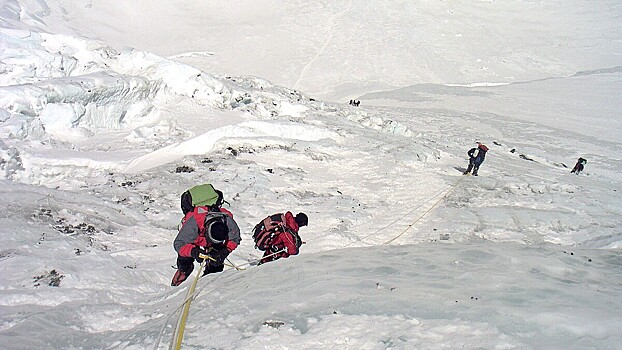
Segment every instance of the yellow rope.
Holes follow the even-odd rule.
[[[398,235],[392,239],[388,241],[383,243],[382,245],[387,245],[400,237],[411,228],[428,213],[433,209],[450,193],[454,190],[457,186],[466,176],[462,176],[444,195],[440,197],[438,201],[437,201],[426,211],[418,218],[410,224],[409,224],[407,228],[405,229]]]
[[[178,329],[177,334],[174,338],[174,350],[180,350],[183,336],[191,302],[193,298],[192,296],[199,278],[205,266],[205,261],[208,260],[216,261],[210,255],[200,254],[200,257],[204,259],[200,266],[199,270],[188,292],[183,311],[180,317],[177,329]],[[398,235],[392,239],[382,244],[386,245],[394,241],[400,237],[440,203],[449,193],[451,193],[464,178],[464,175],[437,201],[425,212]],[[232,267],[239,271],[245,269],[239,268],[245,264],[238,266],[233,264],[227,259],[228,265],[226,262],[224,265]],[[172,345],[170,349],[173,349]]]
[[[183,336],[191,302],[194,298],[193,294],[197,284],[198,280],[201,275],[206,264],[206,260],[217,261],[209,255],[203,254],[199,254],[200,258],[204,259],[200,266],[199,270],[189,290],[188,291],[186,299],[184,303],[184,307],[178,323],[176,336],[173,338],[173,342],[171,345],[171,349],[179,350],[183,339]],[[228,263],[224,263],[223,265],[232,267],[239,271],[244,269],[237,266],[233,264],[227,259]]]
[[[263,256],[260,258],[256,258],[251,261],[261,261],[262,259],[271,257],[284,251],[286,251],[286,249],[284,248],[279,250],[276,252],[272,252],[274,253],[264,256]],[[242,268],[242,266],[249,265],[249,266],[253,263],[249,262],[246,262],[236,266],[241,270],[245,270],[245,268]],[[304,245],[307,242],[303,242]]]
[[[246,270],[243,267],[242,269],[240,264],[240,266],[237,266],[231,262],[227,257],[226,259],[228,263],[229,264],[225,264],[226,266],[230,266],[234,268],[238,271]]]
[[[188,291],[187,297],[184,305],[183,312],[181,313],[177,328],[177,335],[173,338],[173,342],[171,345],[171,349],[180,350],[182,341],[191,302],[194,298],[193,299],[193,294],[197,284],[198,280],[202,273],[205,266],[205,259],[201,264],[197,274],[195,278]]]
[[[173,342],[171,345],[171,349],[180,350],[186,323],[193,295],[195,289],[199,278],[205,266],[206,260],[216,261],[210,255],[202,254],[198,255],[204,259],[200,266],[199,270],[188,292],[184,307],[178,323],[176,336],[173,338]],[[449,193],[451,193],[464,178],[463,176],[441,197],[425,212],[398,235],[392,239],[382,244],[386,245],[394,241],[400,237],[440,203]],[[239,271],[244,264],[237,266],[231,263],[227,257],[227,263],[223,264],[232,267]]]

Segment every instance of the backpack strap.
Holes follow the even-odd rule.
[[[275,232],[264,230],[263,230],[258,234],[256,235],[255,240],[255,248],[262,250],[265,250],[269,248],[272,244],[272,242],[276,234]]]
[[[290,235],[291,234],[295,241],[296,248],[299,249],[302,245],[303,243],[301,238],[299,234],[293,230],[287,229],[287,231]]]
[[[255,246],[257,249],[264,250],[268,249],[271,245],[274,238],[278,233],[277,232],[284,229],[285,221],[285,215],[282,213],[278,213],[267,217],[254,228],[253,238],[255,242]]]
[[[280,213],[279,214],[275,214],[270,216],[266,218],[262,221],[264,228],[264,230],[268,231],[272,231],[274,232],[279,226],[283,226],[286,221],[285,216],[284,214]]]

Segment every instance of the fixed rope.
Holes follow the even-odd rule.
[[[198,281],[205,267],[207,260],[216,261],[215,259],[208,255],[204,254],[200,254],[199,257],[204,259],[200,266],[196,276],[191,285],[184,301],[165,322],[157,340],[154,346],[154,350],[157,349],[166,326],[167,320],[183,306],[183,310],[176,326],[173,330],[174,337],[172,339],[169,348],[171,350],[179,350],[181,346],[191,303],[200,293],[205,287],[205,285],[200,291],[195,292]],[[223,265],[233,268],[238,271],[246,270],[240,267],[244,265],[236,265],[227,259],[227,263]],[[285,248],[278,251],[256,260],[260,260],[263,258],[270,257],[285,251]]]
[[[208,260],[216,261],[210,255],[200,254],[199,257],[204,259],[200,266],[198,273],[188,291],[187,296],[183,304],[183,309],[176,327],[172,333],[176,333],[171,342],[170,350],[180,350],[186,323],[192,299],[199,295],[195,291],[198,280],[205,266],[205,261]],[[431,211],[456,188],[465,177],[464,175],[450,187],[433,205],[420,216],[410,224],[401,232],[396,236],[390,240],[381,244],[383,245],[387,245],[398,239]],[[241,266],[251,265],[251,261],[240,265],[235,265],[227,258],[227,263],[223,264],[239,271],[244,270]],[[284,250],[281,250],[255,260],[260,260],[264,258],[269,257],[282,252]],[[419,208],[429,201],[429,200],[415,208],[415,210]],[[395,221],[387,226],[388,227],[398,221]],[[406,214],[413,212],[413,210]]]
[[[198,280],[202,273],[206,263],[206,259],[207,255],[204,256],[198,255],[204,259],[201,263],[200,267],[196,276],[188,291],[186,301],[185,299],[183,310],[181,314],[176,328],[172,333],[177,333],[173,338],[169,349],[173,350],[179,350],[181,347],[182,340],[189,311],[192,300],[196,297],[194,293]]]
[[[157,350],[164,334],[165,329],[168,324],[168,322],[176,313],[176,312],[180,310],[190,298],[194,298],[195,297],[194,293],[193,295],[187,296],[183,303],[176,308],[164,321],[162,326],[159,332],[158,337],[154,343],[154,345],[153,350]],[[173,329],[173,334],[176,330],[177,329]]]
[[[243,263],[239,265],[236,266],[242,270],[246,270],[240,267],[248,265],[252,265],[252,262],[259,261],[263,260],[262,259],[271,257],[275,255],[286,251],[286,248],[284,248],[265,256],[263,256],[260,258],[255,258],[253,259],[249,262]]]
[[[238,271],[246,270],[243,268],[242,269],[240,265],[236,265],[231,262],[227,257],[226,259],[227,263],[223,265],[227,266],[231,266]]]
[[[442,196],[427,210],[420,216],[410,224],[400,233],[395,237],[390,240],[383,243],[381,244],[383,245],[387,245],[394,241],[400,237],[411,228],[420,220],[431,211],[457,187],[458,185],[466,176],[462,176],[456,183],[449,188],[446,193]]]
[[[454,184],[443,188],[434,192],[428,199],[416,206],[407,207],[405,212],[389,223],[362,237],[358,237],[357,240],[341,246],[342,248],[346,248],[360,242],[369,245],[375,245],[370,243],[365,242],[366,239],[392,226],[430,202],[438,196],[446,192],[441,198],[445,198],[451,191],[465,177],[463,176]],[[305,241],[307,242],[311,242],[319,239],[332,233],[334,228],[328,229],[321,232],[312,238]],[[363,222],[349,226],[348,229],[349,230],[366,225],[370,225],[369,221],[363,221]],[[435,203],[436,206],[439,203]]]
[[[356,243],[361,242],[369,245],[373,245],[375,244],[366,243],[365,240],[370,237],[392,226],[407,216],[413,213],[438,196],[447,190],[449,188],[444,188],[436,192],[427,200],[423,202],[417,206],[411,209],[402,215],[398,216],[396,219],[381,227],[367,235],[359,238],[358,242],[352,242],[344,246],[344,248],[351,246]]]

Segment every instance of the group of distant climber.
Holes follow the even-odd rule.
[[[471,148],[467,153],[469,157],[469,163],[467,169],[463,173],[464,175],[471,174],[474,176],[478,176],[478,171],[480,166],[483,162],[485,158],[486,152],[490,149],[486,146],[480,142],[477,142],[477,147]],[[580,157],[571,172],[571,173],[578,174],[583,170],[587,160],[581,157]],[[360,100],[351,99],[349,101],[349,105],[358,107],[360,104]]]
[[[485,159],[486,154],[489,150],[487,146],[486,146],[480,142],[476,142],[477,147],[471,148],[467,153],[469,157],[469,163],[467,169],[463,172],[464,176],[470,173],[474,176],[478,176],[479,168]],[[570,172],[578,175],[583,170],[587,160],[581,157],[580,157],[575,165]]]
[[[231,252],[237,248],[241,241],[241,236],[239,227],[230,211],[222,207],[223,203],[227,203],[221,191],[216,189],[210,184],[204,184],[193,187],[181,195],[181,207],[184,214],[179,231],[173,243],[174,248],[178,255],[177,260],[177,270],[171,282],[171,286],[178,286],[189,277],[194,268],[194,262],[205,263],[204,275],[223,271],[226,259]],[[295,217],[290,211],[268,216],[254,227],[253,236],[256,248],[265,251],[259,265],[268,262],[298,254],[302,241],[298,234],[299,228],[308,225],[308,218],[306,214],[298,213]]]

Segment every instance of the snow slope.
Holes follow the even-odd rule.
[[[195,3],[177,0],[156,4],[147,1],[95,0],[80,2],[61,0],[3,1],[2,23],[4,27],[44,30],[56,33],[101,39],[119,51],[128,46],[188,63],[204,71],[221,74],[259,76],[277,84],[301,90],[319,99],[343,102],[364,93],[422,83],[507,83],[554,77],[568,77],[578,72],[619,66],[622,43],[621,4],[617,0],[587,1],[534,1],[528,0],[500,1],[394,1],[376,2],[349,0],[330,1],[320,0],[307,1],[243,0],[232,6],[227,0]]]
[[[368,4],[353,2],[246,2],[235,11],[223,2],[150,4],[141,2],[0,1],[0,241],[0,347],[10,349],[165,349],[169,345],[189,281],[177,288],[169,287],[176,255],[171,245],[181,217],[179,195],[190,186],[209,181],[222,190],[242,231],[242,244],[229,258],[239,268],[200,279],[182,348],[260,349],[405,349],[452,348],[519,349],[620,348],[622,279],[620,179],[619,92],[621,72],[619,58],[619,5],[613,1],[598,4],[472,1]],[[305,243],[300,255],[257,267],[251,265],[261,253],[253,248],[250,230],[264,216],[286,210],[308,213],[311,225],[300,230]],[[479,140],[491,147],[478,177],[460,175],[468,163],[466,152]],[[496,37],[479,42],[480,18],[488,18]],[[391,64],[407,56],[415,60],[435,54],[429,65]],[[589,159],[585,171],[577,177],[569,172],[579,155]],[[366,55],[351,53],[358,37],[367,38]],[[405,46],[415,31],[427,33],[426,41]],[[510,54],[513,63],[500,64],[493,48]],[[317,98],[335,101],[362,98],[361,108]],[[475,72],[476,55],[489,69]],[[540,22],[549,25],[542,32],[533,30]],[[206,35],[187,35],[191,29]]]

